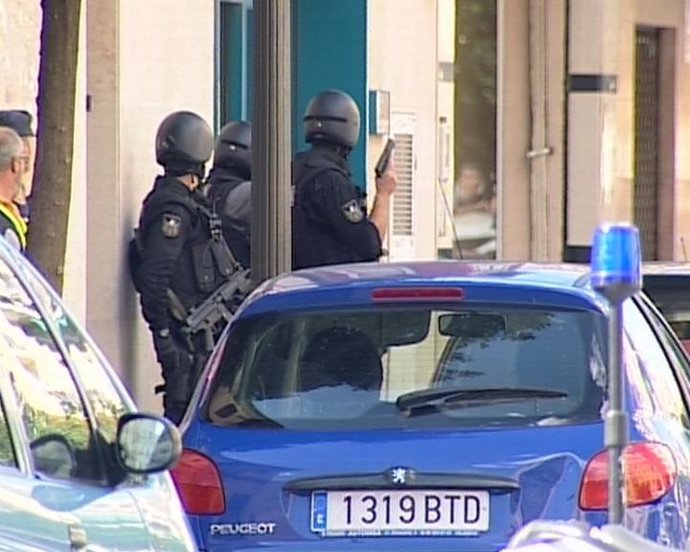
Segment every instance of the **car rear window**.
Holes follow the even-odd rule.
[[[280,428],[306,430],[356,430],[360,429],[484,427],[517,425],[582,423],[599,419],[605,381],[604,320],[593,312],[551,309],[498,308],[494,306],[461,310],[407,309],[328,311],[259,316],[236,322],[229,335],[212,386],[206,415],[212,423],[226,426]]]

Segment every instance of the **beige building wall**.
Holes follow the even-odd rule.
[[[77,318],[86,325],[118,372],[131,383],[130,388],[143,408],[160,411],[160,398],[153,395],[153,387],[159,380],[159,369],[154,359],[149,335],[142,321],[137,299],[132,290],[126,270],[125,245],[135,225],[141,201],[158,173],[154,155],[154,135],[160,120],[171,111],[185,109],[196,111],[211,122],[213,115],[213,67],[214,11],[212,2],[200,4],[186,0],[149,0],[145,3],[114,0],[91,0],[83,3],[75,112],[75,157],[67,251],[64,297]],[[15,0],[4,0],[0,5],[0,109],[26,109],[35,116],[39,62],[41,12],[39,4]]]
[[[147,410],[159,411],[161,400],[153,394],[153,387],[160,382],[159,367],[155,360],[150,336],[141,316],[137,298],[131,286],[126,266],[126,245],[136,224],[141,202],[160,171],[155,162],[155,134],[161,119],[175,110],[192,110],[213,124],[214,57],[214,2],[193,2],[189,0],[149,0],[142,2],[111,0],[90,0],[89,5],[90,42],[89,85],[91,108],[89,115],[90,143],[88,169],[90,185],[88,219],[89,251],[87,289],[87,324],[106,354],[130,383],[133,392],[140,405]]]
[[[36,98],[38,90],[37,83],[40,41],[41,11],[40,2],[27,2],[23,0],[3,0],[0,4],[0,70],[0,109],[25,109],[36,116]]]
[[[675,95],[673,103],[661,114],[662,125],[671,130],[661,143],[659,234],[668,242],[660,244],[659,257],[682,259],[690,255],[690,162],[687,157],[690,119],[690,39],[683,20],[687,17],[683,0],[636,0],[634,5],[626,0],[569,0],[569,37],[565,36],[564,2],[551,0],[499,0],[498,113],[498,199],[499,257],[506,259],[562,259],[563,230],[566,225],[568,245],[589,246],[595,227],[603,221],[633,221],[633,203],[635,126],[635,30],[638,25],[662,29],[661,43],[667,54],[661,61],[661,93]],[[568,74],[617,74],[617,91],[613,93],[568,92],[563,88],[565,41],[569,40]],[[540,72],[545,76],[546,106],[540,111],[534,77]],[[525,159],[525,153],[539,151],[541,142],[552,151],[542,158]],[[566,101],[568,110],[567,143],[563,115]],[[539,35],[539,25],[546,21],[545,35]],[[561,216],[567,200],[567,216]],[[541,141],[537,131],[544,125]],[[545,53],[538,50],[545,44]]]
[[[615,94],[570,94],[568,236],[571,245],[589,245],[596,224],[606,221],[634,221],[635,137],[635,31],[638,26],[654,27],[662,31],[660,42],[664,53],[660,58],[661,69],[660,92],[672,98],[671,104],[662,109],[660,123],[669,131],[659,142],[660,155],[659,182],[661,193],[658,220],[658,231],[661,237],[658,252],[660,258],[684,259],[684,246],[690,238],[690,163],[686,154],[690,145],[690,57],[686,53],[685,4],[684,0],[637,0],[633,3],[626,0],[571,0],[570,73],[605,73],[618,75],[618,87]]]
[[[675,98],[671,107],[674,130],[673,143],[665,145],[670,149],[667,156],[674,162],[671,167],[662,167],[662,185],[668,185],[671,189],[669,194],[674,198],[672,202],[664,201],[660,222],[671,219],[673,224],[664,228],[666,236],[672,236],[669,253],[665,257],[680,260],[690,260],[690,154],[690,75],[690,4],[682,0],[665,1],[661,10],[659,2],[652,0],[636,0],[636,21],[638,25],[643,25],[662,29],[662,35],[673,41],[668,46],[668,53],[673,52],[676,58],[671,60],[673,67],[667,80],[661,83],[662,88],[668,85]],[[663,181],[670,178],[669,183]]]
[[[513,260],[530,258],[530,174],[526,154],[530,147],[529,80],[529,23],[528,18],[529,0],[498,0],[497,42],[497,214],[497,258]]]
[[[432,259],[436,257],[436,214],[437,182],[436,168],[437,114],[437,0],[378,0],[368,2],[369,32],[369,89],[390,90],[392,113],[413,116],[414,126],[413,237],[388,236],[388,246],[391,260],[415,259]],[[370,137],[369,175],[373,175],[373,170],[379,151],[383,148],[384,138]],[[369,189],[374,189],[373,176],[370,176]]]
[[[629,11],[619,9],[619,0],[603,2],[596,0],[571,0],[568,44],[569,50],[568,75],[618,75],[618,93],[606,91],[568,91],[568,159],[567,192],[568,204],[567,241],[570,246],[589,246],[595,227],[604,220],[609,219],[622,201],[622,187],[616,184],[616,179],[627,177],[626,173],[621,171],[629,157],[626,147],[629,143],[617,127],[619,117],[623,117],[625,104],[630,94],[625,75],[620,75],[620,69],[630,54],[625,51],[627,45],[623,22]]]
[[[438,73],[437,108],[437,119],[439,123],[437,139],[437,182],[436,197],[437,249],[453,249],[455,240],[454,219],[453,211],[455,174],[454,169],[455,138],[454,132],[455,108],[454,104],[455,86],[454,64],[455,58],[455,25],[456,19],[455,0],[438,0],[437,13],[437,52],[439,66]],[[453,70],[452,74],[444,74],[444,68]]]
[[[23,0],[1,0],[0,8],[0,109],[24,109],[31,113],[34,119],[33,127],[36,132],[40,36],[42,14],[39,2],[27,2]],[[64,296],[73,313],[83,322],[85,313],[84,280],[86,265],[85,223],[86,219],[85,199],[86,187],[85,162],[86,143],[85,124],[85,99],[86,61],[83,48],[86,37],[84,24],[82,24],[80,39],[80,51],[78,60],[75,114],[75,142],[73,166],[72,195],[67,242],[64,285]],[[85,10],[82,5],[82,23],[84,23]]]
[[[677,26],[676,38],[677,66],[675,89],[677,94],[676,117],[677,131],[675,149],[675,186],[674,190],[676,202],[674,211],[676,239],[674,241],[674,258],[690,261],[690,5],[686,3],[686,10],[681,24]]]

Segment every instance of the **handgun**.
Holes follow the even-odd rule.
[[[376,164],[375,169],[375,174],[377,178],[381,177],[385,172],[389,164],[392,153],[395,146],[394,139],[388,138],[385,146]]]

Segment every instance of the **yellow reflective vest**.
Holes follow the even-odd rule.
[[[28,228],[26,223],[16,206],[12,203],[0,201],[0,235],[4,236],[7,240],[22,251],[25,251],[27,242],[27,232]]]

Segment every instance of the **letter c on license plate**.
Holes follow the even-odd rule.
[[[489,530],[489,514],[490,496],[488,491],[440,490],[411,490],[339,491],[317,492],[312,494],[311,517],[311,531],[327,536],[362,534],[374,536],[436,534],[475,534]]]

